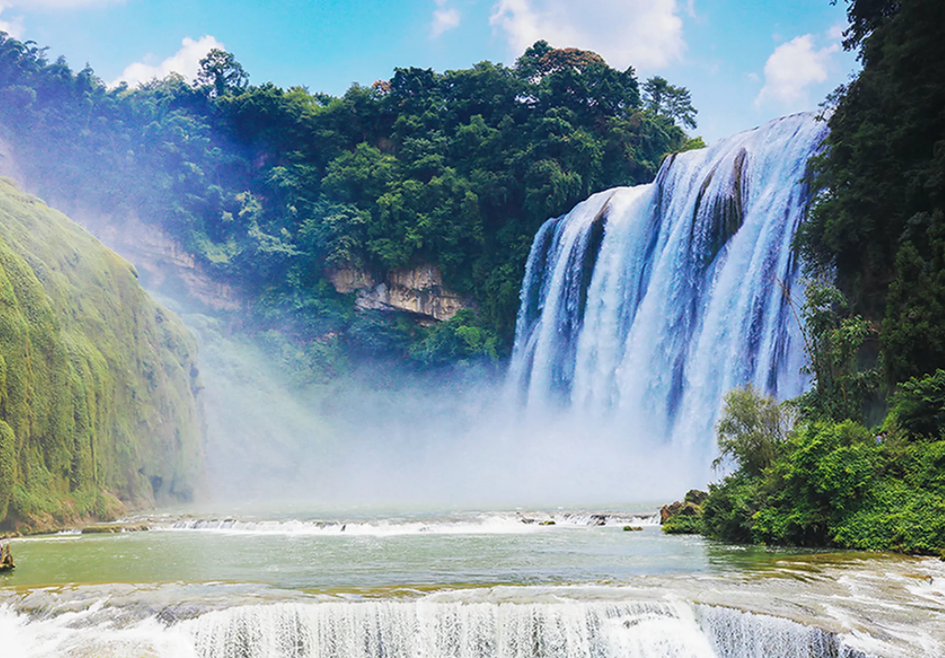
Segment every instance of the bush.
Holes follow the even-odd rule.
[[[893,397],[893,404],[888,418],[895,421],[900,428],[912,434],[925,437],[940,437],[945,424],[945,370],[938,369],[935,373],[922,378],[913,378],[902,384],[900,389]]]
[[[698,514],[691,515],[677,514],[669,519],[661,525],[663,533],[672,534],[703,534],[702,516]]]
[[[753,532],[753,519],[760,506],[760,478],[748,478],[743,474],[738,473],[726,477],[720,485],[712,484],[709,488],[709,496],[703,505],[702,522],[703,532],[706,536],[733,543],[752,543],[755,539]]]

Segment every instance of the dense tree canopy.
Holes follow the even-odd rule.
[[[352,266],[378,272],[430,262],[442,269],[446,285],[477,300],[478,314],[467,320],[499,340],[488,343],[506,350],[513,331],[520,283],[532,235],[544,219],[561,214],[594,191],[652,180],[663,156],[686,145],[686,135],[676,122],[694,126],[687,91],[661,84],[686,100],[681,109],[662,103],[643,105],[634,70],[615,71],[596,53],[535,43],[512,67],[486,62],[444,73],[414,68],[396,68],[391,78],[368,87],[355,84],[340,99],[299,87],[249,86],[249,76],[232,54],[216,50],[207,55],[194,85],[175,75],[134,88],[107,89],[89,68],[74,74],[62,59],[48,62],[44,49],[0,35],[0,122],[16,151],[18,168],[36,191],[67,210],[134,214],[167,230],[217,277],[244,287],[257,302],[255,320],[264,329],[268,318],[279,317],[279,326],[308,341],[349,331],[353,300],[333,294],[324,277],[326,269]],[[420,328],[412,340],[433,345]]]
[[[945,4],[938,0],[857,0],[850,2],[849,12],[852,24],[847,33],[847,47],[857,47],[864,67],[858,78],[837,93],[837,104],[829,121],[831,130],[826,151],[815,168],[824,192],[801,236],[802,246],[814,263],[836,267],[842,289],[853,299],[855,309],[877,325],[881,324],[882,357],[891,384],[945,367],[945,32]]]

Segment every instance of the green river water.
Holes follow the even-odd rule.
[[[113,534],[65,534],[12,540],[17,570],[0,576],[0,634],[8,656],[223,656],[235,658],[290,656],[399,656],[415,658],[442,656],[624,656],[650,658],[781,656],[945,656],[945,569],[940,562],[893,556],[795,551],[725,545],[690,536],[664,536],[650,510],[627,506],[616,510],[427,511],[407,514],[384,511],[322,512],[162,513],[128,519],[151,530]],[[534,646],[523,638],[544,638]]]

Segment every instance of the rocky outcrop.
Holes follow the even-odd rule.
[[[706,492],[698,490],[690,490],[686,495],[684,501],[677,501],[669,505],[663,506],[660,511],[660,522],[664,533],[671,534],[702,534],[702,506],[708,496]]]
[[[444,287],[441,271],[435,266],[427,264],[410,269],[392,269],[382,280],[378,280],[367,271],[351,268],[326,271],[326,275],[338,292],[343,294],[358,292],[355,304],[359,310],[397,311],[410,313],[428,321],[446,321],[455,316],[459,311],[473,306],[472,301]]]
[[[92,215],[78,211],[73,218],[97,237],[101,242],[133,263],[140,274],[142,283],[147,288],[192,306],[202,306],[212,311],[240,311],[244,306],[244,301],[234,288],[212,277],[195,259],[193,255],[183,250],[177,242],[157,226],[143,222],[135,216]]]

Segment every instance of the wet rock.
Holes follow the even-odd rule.
[[[144,524],[95,524],[97,525],[86,526],[81,529],[81,534],[111,534],[129,532],[139,532],[151,530],[150,527]]]
[[[677,501],[671,504],[663,506],[660,511],[660,523],[663,524],[678,513],[683,506],[682,502]]]

